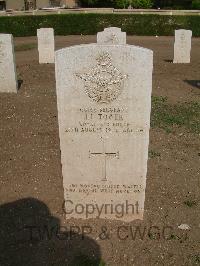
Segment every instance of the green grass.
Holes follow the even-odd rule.
[[[197,255],[193,255],[192,258],[192,259],[194,263],[194,265],[200,265],[200,254],[195,254]]]
[[[152,109],[151,124],[152,128],[159,128],[164,129],[167,133],[172,132],[175,127],[183,127],[188,130],[188,132],[200,134],[200,102],[195,102],[181,103],[173,105],[168,103],[166,97],[162,97],[154,96],[152,98]]]
[[[154,240],[159,240],[160,238],[160,233],[158,232],[149,232],[148,235],[149,239]]]
[[[105,262],[101,260],[100,264],[98,265],[101,266],[106,266]]]
[[[76,256],[73,261],[73,265],[76,266],[106,266],[105,262],[103,260],[99,259],[92,258],[87,256],[88,255],[81,254],[77,256]]]
[[[191,208],[192,207],[197,205],[197,202],[193,200],[186,200],[188,201],[184,201],[184,204],[189,207]]]
[[[159,157],[162,155],[160,153],[153,150],[149,150],[149,158],[153,159],[154,158]]]
[[[24,51],[31,50],[37,48],[37,44],[35,43],[32,43],[28,44],[24,44],[16,45],[15,47],[15,51]]]
[[[173,234],[171,234],[169,238],[169,240],[175,240],[179,239],[179,237]]]

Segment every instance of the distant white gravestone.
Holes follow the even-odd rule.
[[[188,30],[176,30],[175,33],[174,54],[174,58],[173,63],[190,63],[191,51],[191,45],[192,31]]]
[[[108,45],[88,44],[63,49],[56,52],[56,83],[59,129],[65,204],[66,218],[100,218],[117,219],[125,221],[131,221],[137,219],[143,219],[147,168],[150,119],[152,82],[153,52],[147,49],[126,45]]]
[[[126,32],[122,32],[121,29],[122,28],[112,27],[108,27],[110,28],[105,28],[104,31],[100,32],[97,33],[97,43],[100,44],[106,44],[125,45],[126,43]]]
[[[55,44],[54,37],[54,29],[52,28],[42,28],[37,30],[38,43],[39,61],[40,64],[45,63],[54,63]]]
[[[14,53],[13,38],[11,34],[0,34],[0,92],[6,92],[17,93],[17,81],[16,70]]]

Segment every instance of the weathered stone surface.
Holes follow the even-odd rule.
[[[126,32],[122,32],[120,28],[114,27],[108,27],[110,28],[105,28],[104,31],[97,33],[97,43],[100,44],[106,44],[125,45],[126,43]]]
[[[153,55],[152,50],[126,45],[100,45],[90,44],[66,48],[56,52],[56,77],[57,99],[61,155],[65,202],[66,218],[96,218],[96,217],[129,221],[143,218],[145,194],[149,137],[151,102]]]
[[[16,93],[17,91],[17,81],[16,70],[14,52],[13,42],[13,38],[11,34],[0,34],[0,92],[11,92]]]
[[[188,30],[176,30],[175,33],[174,53],[174,58],[173,62],[176,63],[190,63],[191,49],[191,45],[192,31]]]
[[[54,37],[54,29],[52,28],[42,28],[37,30],[38,43],[39,61],[40,64],[45,63],[54,63],[55,44]]]

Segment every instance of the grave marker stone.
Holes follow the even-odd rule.
[[[174,58],[173,63],[190,63],[191,49],[191,45],[192,31],[188,30],[184,30],[180,29],[182,30],[176,30],[175,33],[174,53]]]
[[[54,63],[55,44],[54,37],[54,29],[52,28],[42,28],[37,30],[38,43],[39,61],[40,64],[45,63]]]
[[[16,70],[14,53],[13,36],[10,34],[0,34],[0,92],[6,92],[17,93],[17,81]]]
[[[97,33],[97,43],[100,44],[106,44],[125,45],[126,43],[126,32],[122,32],[120,28],[114,27],[108,27],[110,28],[105,28],[104,31],[100,32]]]
[[[127,45],[108,45],[88,44],[62,49],[56,52],[56,84],[60,142],[65,204],[66,218],[97,218],[119,219],[125,221],[131,221],[135,219],[143,219],[148,153],[150,119],[152,80],[153,54],[151,50]]]

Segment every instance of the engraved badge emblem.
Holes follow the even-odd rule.
[[[113,67],[111,57],[108,52],[104,52],[97,57],[97,65],[86,73],[84,74],[76,74],[76,76],[82,79],[85,83],[85,91],[88,96],[94,101],[98,103],[103,103],[107,104],[111,102],[116,99],[121,94],[123,86],[123,82],[127,77],[127,75],[123,75],[114,65]]]

